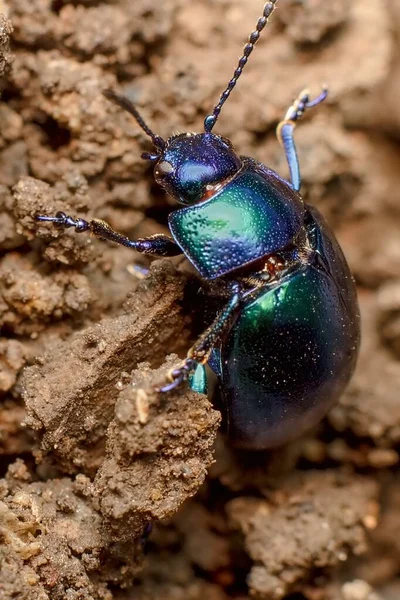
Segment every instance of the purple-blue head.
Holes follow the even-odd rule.
[[[154,147],[154,153],[143,153],[142,158],[154,162],[154,178],[172,197],[182,204],[189,205],[206,198],[238,172],[242,163],[240,157],[236,154],[230,141],[223,137],[206,130],[204,134],[186,133],[175,135],[166,140],[154,134],[139,114],[136,108],[127,98],[119,96],[110,90],[104,92],[106,97],[132,114],[145,132],[152,140]]]
[[[171,137],[157,159],[154,170],[155,179],[167,192],[179,202],[186,205],[192,204],[206,198],[213,193],[225,182],[237,173],[241,166],[241,160],[234,150],[231,144],[227,139],[211,133],[204,133],[198,134],[186,133]]]

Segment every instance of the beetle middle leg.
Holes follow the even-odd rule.
[[[158,388],[158,391],[163,392],[171,391],[185,381],[191,378],[196,371],[199,365],[205,365],[208,361],[213,347],[221,341],[234,316],[240,305],[241,295],[241,283],[234,281],[229,288],[231,292],[229,300],[225,307],[220,311],[215,319],[189,351],[186,358],[179,368],[171,370],[168,376],[170,382],[163,386]]]
[[[105,221],[98,219],[93,219],[89,221],[79,218],[74,218],[62,212],[58,212],[55,216],[36,216],[36,220],[42,222],[50,222],[62,228],[75,228],[76,232],[90,232],[95,236],[133,249],[141,253],[164,257],[168,256],[170,257],[182,254],[182,251],[172,238],[163,234],[157,234],[147,238],[141,238],[137,240],[132,240],[114,230]]]
[[[293,187],[298,192],[301,186],[301,180],[298,156],[294,139],[294,130],[298,121],[303,115],[305,110],[316,106],[325,100],[328,94],[327,88],[323,86],[323,90],[319,96],[313,100],[310,100],[310,94],[307,89],[303,90],[295,101],[288,110],[283,120],[278,124],[277,131],[277,136],[279,141],[283,147],[285,152],[289,167],[291,180]]]

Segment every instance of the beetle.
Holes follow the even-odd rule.
[[[290,172],[290,181],[285,180],[271,169],[251,158],[238,155],[229,140],[212,132],[223,106],[236,84],[277,2],[273,0],[265,4],[255,30],[250,35],[233,76],[210,115],[204,119],[204,133],[187,133],[175,135],[166,140],[153,133],[130,100],[109,89],[103,93],[106,97],[130,113],[152,142],[155,151],[142,153],[142,158],[154,164],[154,178],[182,207],[172,211],[169,217],[170,236],[160,234],[134,241],[118,233],[102,220],[74,218],[60,211],[54,216],[37,216],[37,221],[54,223],[63,228],[74,227],[76,232],[87,232],[146,254],[158,256],[175,256],[183,253],[196,269],[203,281],[218,288],[227,301],[212,323],[190,350],[180,365],[169,373],[167,382],[158,389],[167,393],[187,380],[196,391],[207,392],[206,363],[218,377],[225,428],[230,439],[236,446],[256,450],[282,445],[316,424],[337,400],[345,388],[355,368],[360,338],[360,323],[355,284],[341,249],[333,234],[318,211],[304,202],[300,194],[301,179],[293,131],[304,112],[320,104],[328,96],[326,87],[313,101],[307,89],[303,91],[289,109],[277,129],[277,136],[285,152]]]

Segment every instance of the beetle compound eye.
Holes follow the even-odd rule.
[[[154,172],[155,178],[157,179],[161,179],[170,174],[174,171],[172,164],[167,161],[160,161],[156,166]]]
[[[229,148],[233,149],[233,145],[231,141],[227,138],[222,136],[220,136],[221,139],[224,144]]]

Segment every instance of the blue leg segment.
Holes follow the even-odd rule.
[[[322,92],[315,100],[310,100],[310,95],[308,90],[304,90],[288,110],[283,121],[280,122],[277,129],[277,137],[284,149],[289,167],[292,186],[298,192],[301,186],[301,180],[299,162],[294,139],[294,130],[298,121],[303,115],[306,109],[313,108],[325,100],[328,94],[328,90],[324,87]]]
[[[211,369],[215,374],[217,377],[221,377],[222,375],[221,352],[221,348],[214,347],[211,352],[209,357],[208,364]]]
[[[280,141],[284,149],[289,167],[291,181],[293,188],[297,191],[299,191],[301,186],[301,180],[298,156],[293,136],[293,134],[295,127],[294,123],[290,122],[283,122],[280,128],[278,135]]]
[[[204,394],[207,394],[208,390],[207,377],[205,365],[201,364],[197,364],[196,368],[189,378],[189,386],[193,391]]]
[[[161,392],[169,392],[177,387],[185,381],[189,380],[193,376],[197,375],[193,382],[201,377],[200,372],[196,375],[197,370],[199,366],[204,366],[209,360],[214,347],[218,347],[225,332],[229,326],[234,315],[239,309],[241,297],[241,286],[239,282],[233,281],[230,285],[230,297],[228,303],[219,313],[212,324],[203,334],[196,343],[189,351],[187,357],[178,368],[171,370],[168,376],[170,382],[163,386],[157,389]]]

